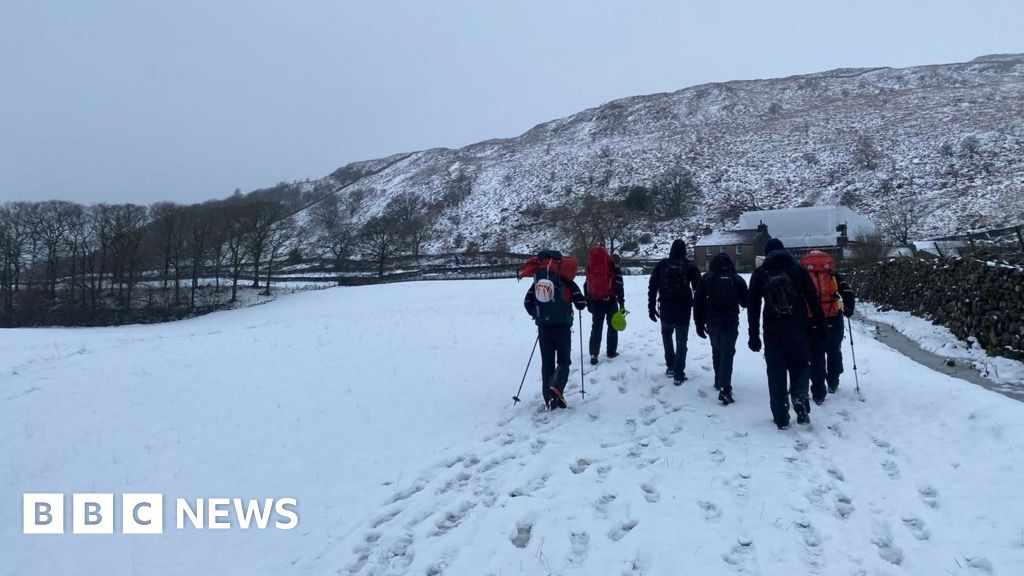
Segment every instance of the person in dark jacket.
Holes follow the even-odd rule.
[[[840,376],[844,370],[841,346],[845,335],[844,316],[849,319],[854,313],[856,297],[854,291],[839,273],[834,273],[836,284],[842,304],[841,315],[826,316],[826,336],[823,342],[812,341],[811,355],[811,395],[816,404],[821,405],[825,401],[827,394],[835,394],[838,389]]]
[[[669,258],[661,260],[655,267],[650,278],[648,293],[649,318],[656,323],[660,317],[666,367],[666,374],[673,377],[675,386],[681,385],[686,378],[685,373],[688,331],[693,301],[693,293],[700,278],[700,270],[686,258],[687,248],[683,239],[676,239],[671,246]]]
[[[572,280],[561,278],[557,281],[563,285],[555,287],[557,292],[561,293],[553,303],[539,301],[536,292],[536,283],[531,284],[524,299],[524,308],[538,326],[538,341],[541,353],[542,392],[547,409],[566,408],[564,392],[568,379],[571,363],[571,340],[573,317],[572,305],[578,310],[586,309],[586,300],[578,285]],[[545,306],[553,306],[561,308],[553,313],[546,311]],[[563,291],[557,289],[563,287],[568,289],[569,297],[565,298]]]
[[[746,308],[748,299],[748,287],[744,279],[737,274],[734,264],[727,254],[723,252],[715,256],[709,264],[709,270],[700,280],[694,295],[694,317],[697,335],[702,338],[710,338],[715,376],[715,387],[719,392],[718,400],[724,407],[734,402],[731,381],[735,351],[735,345],[738,335],[740,306]]]
[[[608,358],[614,358],[618,356],[618,332],[611,324],[612,315],[621,308],[625,309],[624,296],[624,283],[621,269],[618,264],[620,260],[618,255],[611,255],[613,283],[613,293],[605,300],[599,300],[593,297],[585,280],[583,290],[587,303],[587,308],[592,316],[592,324],[589,343],[589,350],[592,366],[597,364],[605,325],[607,325],[607,338],[606,353]]]
[[[825,321],[817,291],[808,273],[797,262],[778,239],[770,239],[766,245],[764,262],[752,273],[749,291],[748,321],[749,333],[748,347],[756,353],[763,347],[760,335],[762,304],[764,299],[764,347],[771,408],[775,424],[783,430],[789,427],[789,399],[791,397],[798,424],[809,424],[810,403],[808,393],[812,339],[823,340],[825,333]]]

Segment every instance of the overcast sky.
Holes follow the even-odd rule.
[[[458,147],[487,138],[515,136],[536,125],[619,97],[674,90],[705,82],[774,77],[852,66],[903,66],[964,61],[985,53],[1024,52],[1024,0],[948,1],[741,1],[371,0],[213,0],[0,0],[0,201],[60,198],[84,202],[198,201],[298,179],[320,177],[349,162],[431,147]]]

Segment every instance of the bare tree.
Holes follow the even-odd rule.
[[[297,226],[293,215],[277,221],[271,226],[267,239],[267,247],[268,253],[266,273],[266,287],[263,293],[265,295],[271,295],[272,274],[274,261],[279,257],[287,245],[296,238]]]
[[[224,245],[232,281],[231,296],[230,301],[234,303],[237,299],[237,290],[240,272],[247,254],[247,248],[249,244],[249,235],[251,230],[247,223],[251,217],[248,213],[251,209],[250,205],[241,201],[232,201],[224,207],[221,213],[221,229],[224,235]]]
[[[860,135],[857,139],[854,147],[853,156],[855,164],[865,169],[873,170],[878,168],[881,158],[881,154],[871,137],[866,135]]]
[[[861,234],[855,237],[851,246],[854,262],[860,264],[867,264],[877,262],[885,258],[887,251],[887,247],[882,235],[875,232],[876,233]]]
[[[404,240],[406,249],[414,255],[418,256],[421,248],[430,233],[432,218],[431,212],[422,197],[412,192],[403,192],[394,197],[388,204],[384,211],[396,219]]]
[[[904,198],[891,203],[879,212],[878,216],[881,229],[886,238],[895,243],[903,245],[908,245],[920,222],[921,211],[918,203],[908,198]]]
[[[390,215],[384,214],[372,218],[363,225],[359,234],[359,247],[364,257],[376,263],[379,277],[383,277],[387,265],[394,257],[401,253],[402,235],[398,221]]]
[[[689,216],[694,212],[700,200],[701,190],[692,173],[689,169],[677,166],[669,169],[659,178],[655,185],[656,201],[659,215],[665,218],[671,219]]]
[[[335,271],[340,272],[341,262],[352,250],[353,238],[353,227],[350,220],[348,211],[343,207],[340,199],[336,196],[329,196],[315,206],[311,212],[310,222],[314,244],[318,252],[330,258],[333,262]]]

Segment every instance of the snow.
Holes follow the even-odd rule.
[[[988,355],[975,339],[965,342],[957,338],[949,329],[913,315],[908,312],[892,310],[882,311],[876,306],[867,302],[858,304],[858,309],[866,318],[890,325],[903,335],[918,343],[923,349],[934,354],[965,363],[987,378],[998,384],[1008,385],[1024,389],[1024,363],[1006,358]]]
[[[88,329],[23,329],[0,332],[0,433],[3,437],[0,482],[0,574],[731,574],[1013,574],[1024,562],[1024,498],[1021,494],[1024,404],[925,368],[871,339],[868,326],[855,322],[860,380],[867,401],[857,402],[848,373],[838,394],[812,412],[813,425],[780,432],[771,424],[762,358],[740,346],[734,380],[736,404],[723,408],[714,401],[709,346],[691,331],[687,382],[677,389],[664,377],[659,329],[641,313],[647,277],[626,277],[627,302],[637,310],[620,339],[622,356],[586,370],[586,399],[580,397],[579,335],[574,333],[568,411],[542,413],[538,401],[539,358],[534,358],[518,407],[511,403],[536,333],[520,304],[527,285],[510,280],[412,283],[322,290],[290,295],[264,305],[169,324]],[[162,492],[167,497],[295,497],[300,523],[296,530],[176,530],[171,521],[162,536],[21,535],[22,492]]]

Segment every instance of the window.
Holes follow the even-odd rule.
[[[739,256],[743,254],[743,252],[742,245],[738,245],[736,246],[736,250],[735,252],[737,256]]]
[[[713,247],[708,246],[710,247],[706,247],[706,258],[711,258],[713,254]]]

